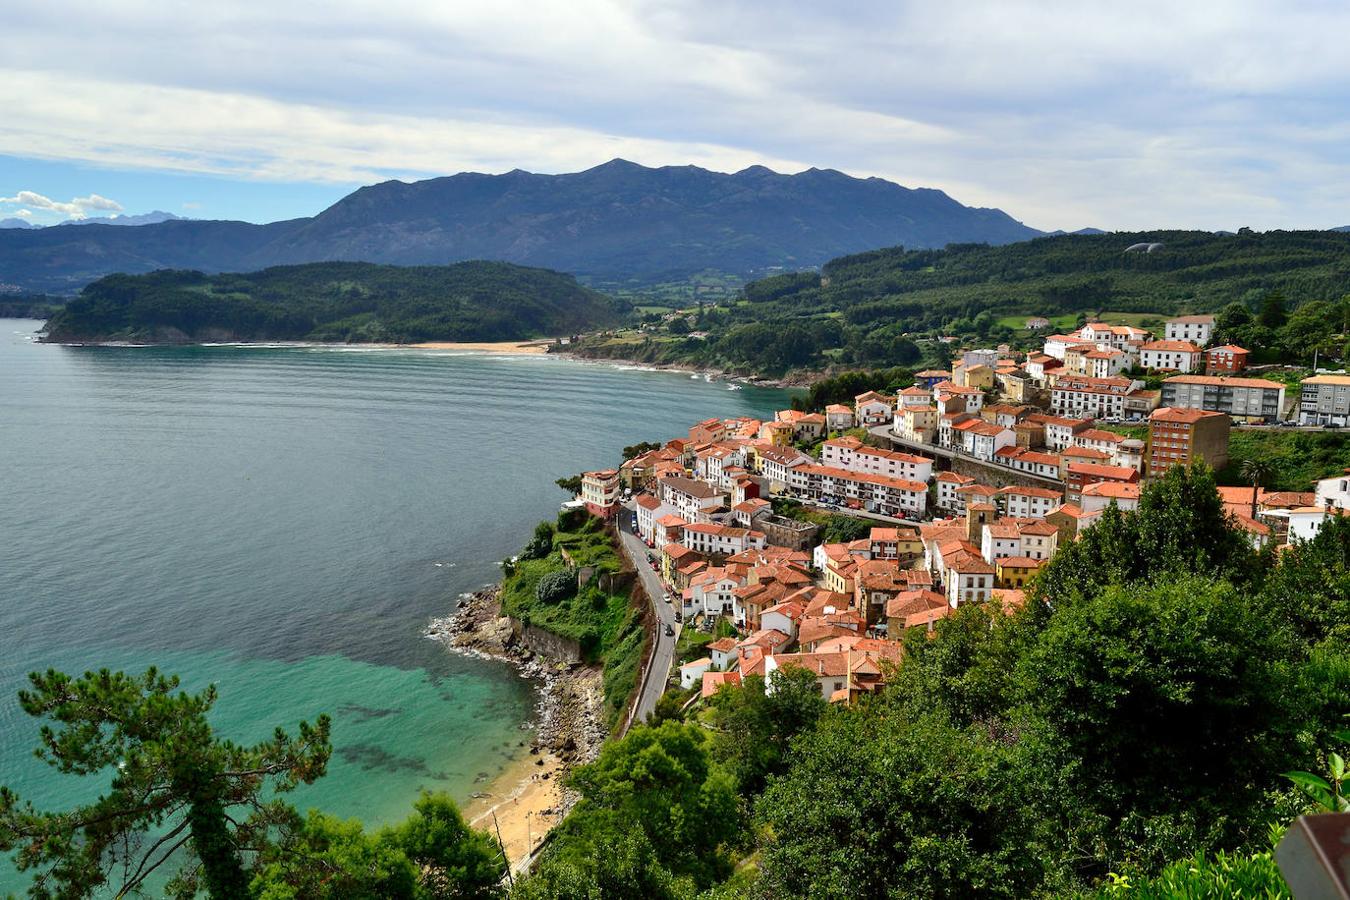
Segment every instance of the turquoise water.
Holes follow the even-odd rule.
[[[564,496],[551,482],[560,475],[614,463],[622,445],[673,436],[707,415],[766,414],[786,403],[787,392],[749,388],[739,391],[687,377],[553,358],[334,348],[68,348],[31,343],[35,322],[0,320],[0,781],[44,807],[60,807],[91,788],[52,773],[31,757],[37,725],[18,709],[15,696],[30,669],[159,668],[181,674],[188,687],[218,684],[217,729],[237,739],[255,739],[325,711],[334,717],[334,756],[328,777],[296,794],[296,803],[378,823],[401,819],[420,788],[445,790],[462,801],[518,752],[534,701],[532,690],[503,665],[451,656],[421,633],[429,619],[449,612],[457,595],[496,580],[497,561],[519,549],[536,520],[553,515]],[[0,862],[0,891],[19,887]]]

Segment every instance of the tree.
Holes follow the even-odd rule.
[[[1257,319],[1260,325],[1273,331],[1277,331],[1284,326],[1287,320],[1285,296],[1279,291],[1273,290],[1267,292],[1262,299]]]
[[[648,898],[652,900],[693,900],[696,890],[690,878],[678,878],[661,864],[651,840],[643,830],[635,827],[619,833],[602,835],[590,854],[556,854],[545,858],[534,874],[520,881],[511,895],[512,900],[602,900],[606,898]]]
[[[635,828],[642,830],[651,842],[662,865],[677,875],[689,875],[704,887],[729,869],[720,848],[739,834],[738,807],[733,779],[712,761],[707,750],[707,733],[700,727],[667,721],[657,726],[637,726],[619,741],[606,745],[596,761],[573,770],[568,782],[582,797],[567,825],[573,839],[562,841],[565,856],[594,855],[594,847],[608,836],[623,834]]]
[[[1251,512],[1250,516],[1254,521],[1257,517],[1258,509],[1259,489],[1268,481],[1273,474],[1273,466],[1268,460],[1256,458],[1249,458],[1243,461],[1240,469],[1242,478],[1252,484]]]
[[[630,460],[636,457],[649,452],[660,449],[663,445],[658,442],[640,442],[634,445],[623,447],[621,455],[624,460]]]
[[[1265,581],[1260,595],[1272,620],[1287,624],[1309,648],[1329,641],[1344,651],[1350,651],[1350,517],[1332,516],[1326,519],[1314,539],[1294,543],[1278,555]]]
[[[748,676],[740,687],[725,687],[712,698],[710,723],[715,728],[711,753],[735,778],[742,795],[759,794],[767,779],[785,770],[790,741],[799,734],[811,729],[829,706],[822,697],[814,673],[798,667],[776,670],[768,677],[774,690],[766,691],[766,680],[761,676]]]
[[[1054,854],[1046,838],[1053,828],[1039,797],[1050,796],[1045,749],[1028,732],[1018,741],[993,740],[983,729],[954,727],[938,712],[917,713],[887,699],[856,710],[831,712],[793,744],[792,764],[784,776],[772,780],[756,808],[761,834],[762,896],[854,899],[859,897],[1007,898],[1035,896]]]
[[[507,865],[500,845],[485,833],[471,829],[447,795],[425,793],[417,800],[412,815],[401,824],[370,833],[356,820],[344,821],[313,810],[285,839],[264,850],[250,886],[257,900],[297,900],[313,898],[379,897],[394,900],[450,900],[454,898],[485,898],[498,896]]]
[[[1095,524],[1084,530],[1076,541],[1060,548],[1033,583],[1032,594],[1041,600],[1053,602],[1089,596],[1103,585],[1148,579],[1163,573],[1204,573],[1244,581],[1251,577],[1257,557],[1243,534],[1226,511],[1216,488],[1213,472],[1201,462],[1184,467],[1175,466],[1142,491],[1137,511],[1122,513],[1112,503]]]
[[[574,496],[580,494],[582,487],[582,477],[580,474],[556,479],[555,482],[559,488]]]
[[[1294,651],[1288,633],[1272,625],[1249,599],[1227,584],[1191,575],[1149,585],[1111,586],[1085,601],[1058,608],[1017,668],[1024,700],[1051,729],[1073,783],[1073,794],[1084,807],[1088,835],[1078,842],[1120,848],[1106,862],[1159,864],[1198,849],[1214,849],[1250,838],[1263,826],[1261,797],[1272,788],[1295,731],[1302,725],[1288,700]]]
[[[537,524],[531,539],[520,553],[521,559],[528,560],[545,558],[552,550],[553,546],[554,529],[552,523],[544,521]]]
[[[294,739],[279,728],[271,739],[245,748],[216,737],[206,717],[217,697],[214,685],[195,695],[177,691],[179,680],[151,668],[140,677],[103,670],[74,679],[58,671],[30,674],[31,690],[19,692],[20,707],[30,716],[55,722],[42,725],[38,756],[59,773],[107,779],[108,788],[96,801],[61,812],[40,812],[8,788],[0,788],[0,852],[18,851],[14,862],[21,871],[38,869],[32,889],[35,896],[87,897],[109,884],[124,894],[138,890],[148,876],[172,860],[187,858],[176,878],[186,891],[201,886],[214,898],[235,898],[248,892],[243,856],[264,846],[271,828],[293,821],[294,811],[271,794],[287,792],[324,774],[331,750],[328,716],[320,716],[313,726],[301,721]]]

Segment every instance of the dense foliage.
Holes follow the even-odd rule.
[[[194,271],[159,271],[144,275],[111,275],[89,285],[47,324],[53,340],[110,339],[186,340],[467,341],[499,341],[568,334],[615,322],[622,310],[616,301],[579,285],[570,275],[502,263],[469,262],[437,267],[408,267],[334,262],[272,268],[253,273],[208,275]]]
[[[1186,312],[1224,312],[1221,335],[1272,357],[1310,358],[1315,345],[1342,353],[1349,309],[1340,299],[1350,293],[1350,234],[1335,232],[1222,233],[1170,231],[1166,232],[1052,236],[1000,246],[953,244],[942,250],[891,248],[834,259],[816,273],[783,274],[746,285],[742,302],[703,317],[707,339],[647,336],[637,340],[593,340],[584,352],[662,362],[682,362],[773,374],[796,368],[915,366],[930,347],[921,340],[943,334],[985,342],[1033,343],[1035,335],[1023,328],[1026,317],[1042,315],[1064,329],[1075,326],[1081,317],[1105,311],[1138,315],[1135,323],[1156,327],[1165,316]],[[1132,243],[1157,241],[1164,245],[1153,253],[1125,252]],[[1276,312],[1268,297],[1286,297],[1285,309]],[[1257,331],[1248,328],[1236,310],[1243,310]]]
[[[1335,770],[1348,733],[1338,729],[1350,701],[1350,521],[1330,520],[1316,539],[1275,557],[1252,549],[1215,497],[1212,472],[1178,467],[1146,488],[1136,513],[1116,510],[1056,554],[1018,611],[987,604],[962,606],[935,628],[903,635],[905,654],[885,692],[848,708],[824,705],[809,674],[766,695],[758,678],[722,692],[691,715],[711,738],[699,746],[707,763],[732,777],[747,823],[715,849],[702,840],[687,849],[706,861],[742,860],[731,879],[712,885],[682,877],[656,837],[649,847],[593,825],[581,844],[565,829],[543,867],[550,877],[527,880],[517,891],[531,898],[603,895],[563,890],[555,865],[593,885],[580,860],[598,847],[622,856],[629,881],[660,897],[792,897],[1283,896],[1287,893],[1269,855],[1271,833],[1316,804],[1280,773]]]
[[[0,293],[0,318],[19,318],[46,319],[57,312],[64,302],[64,298],[38,294],[18,293],[20,294]]]

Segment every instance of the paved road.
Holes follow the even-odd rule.
[[[653,710],[667,685],[673,663],[675,647],[681,628],[674,620],[674,607],[662,601],[667,589],[648,561],[648,549],[642,539],[631,532],[631,508],[626,508],[619,513],[618,526],[623,550],[636,570],[651,601],[658,624],[655,637],[656,645],[650,669],[640,695],[634,720],[641,723]],[[665,628],[669,623],[676,633],[672,636],[666,636]]]

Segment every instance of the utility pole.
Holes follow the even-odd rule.
[[[492,813],[493,824],[498,838],[504,860],[506,863],[508,883],[510,888],[514,889],[514,882],[511,861],[506,851],[505,845],[502,839],[500,829],[494,809]]]

